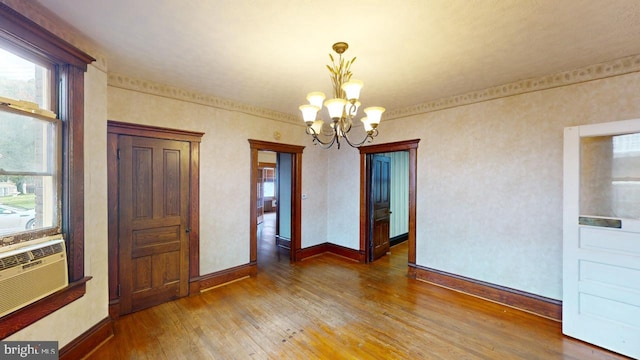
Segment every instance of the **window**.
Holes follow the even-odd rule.
[[[51,98],[52,94],[51,90],[52,70],[48,67],[37,64],[30,60],[24,58],[4,49],[0,49],[0,95],[7,98],[21,100],[37,104],[39,108],[51,110]]]
[[[275,197],[275,168],[262,168],[264,192],[263,197]]]
[[[51,110],[51,78],[54,71],[50,68],[39,65],[3,49],[0,49],[0,135],[0,204],[0,248],[6,246],[60,233],[60,198],[61,122]]]
[[[64,235],[67,251],[69,282],[68,287],[39,301],[0,318],[0,340],[46,316],[84,295],[88,278],[84,276],[84,173],[83,162],[84,72],[94,59],[23,16],[5,4],[0,2],[0,49],[25,60],[29,68],[34,67],[34,81],[26,87],[17,87],[20,93],[13,96],[29,101],[12,107],[1,105],[0,122],[3,131],[14,126],[25,126],[11,135],[21,137],[20,142],[32,144],[20,155],[20,148],[11,155],[5,142],[0,152],[12,160],[0,174],[0,193],[29,193],[31,187],[34,191],[51,192],[51,196],[45,194],[41,197],[43,204],[38,203],[38,195],[34,195],[35,229],[14,232],[15,236],[12,241],[25,241],[50,232],[60,232]],[[0,96],[13,97],[3,90]],[[32,111],[35,107],[32,103],[44,110]],[[51,118],[51,112],[57,114],[57,118]],[[6,134],[0,132],[0,138]],[[53,204],[44,204],[49,200]]]

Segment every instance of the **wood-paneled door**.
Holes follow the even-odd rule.
[[[389,157],[381,155],[375,154],[372,156],[371,177],[371,206],[372,242],[371,261],[375,260],[383,256],[389,251],[390,245],[390,179],[391,161]]]
[[[188,295],[189,273],[188,221],[189,187],[189,142],[128,136],[120,136],[119,141],[120,159],[119,184],[120,188],[119,205],[121,312],[128,313]]]
[[[199,291],[199,145],[203,133],[108,121],[108,153],[109,251],[109,312],[113,318]]]

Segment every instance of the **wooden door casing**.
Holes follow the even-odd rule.
[[[370,214],[371,206],[371,158],[373,154],[376,154],[401,151],[408,151],[409,155],[409,176],[408,217],[409,221],[408,232],[408,269],[409,275],[415,277],[414,271],[416,262],[416,221],[417,195],[417,150],[420,139],[409,140],[391,143],[363,146],[358,149],[360,153],[360,244],[359,249],[360,257],[358,261],[363,262],[369,262],[371,257],[371,249],[370,245],[371,237],[371,218]]]
[[[292,195],[291,234],[291,243],[290,256],[293,261],[298,261],[302,259],[302,249],[301,245],[302,231],[301,221],[302,207],[302,156],[303,146],[290,145],[268,142],[259,140],[249,139],[251,155],[251,163],[250,214],[249,218],[250,224],[250,264],[257,264],[257,209],[255,202],[257,198],[256,189],[256,175],[259,171],[259,164],[258,155],[259,151],[268,151],[286,153],[292,154],[292,187],[291,191]]]
[[[119,154],[119,138],[123,135],[127,135],[150,138],[183,141],[189,143],[189,200],[188,213],[190,233],[188,233],[189,294],[200,292],[199,251],[199,217],[199,211],[200,187],[199,183],[200,153],[200,143],[205,133],[184,130],[136,124],[109,120],[107,124],[107,156],[108,194],[108,265],[109,299],[109,314],[112,319],[118,318],[121,313],[120,292],[121,287],[120,274],[119,213]]]
[[[188,239],[189,175],[189,142],[126,136],[119,136],[120,165],[119,170],[119,206],[120,280],[121,287],[120,302],[120,313],[124,314],[135,311],[187,295],[189,290],[189,243]]]

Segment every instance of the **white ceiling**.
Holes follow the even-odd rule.
[[[634,0],[322,0],[37,0],[88,37],[108,53],[108,71],[296,115],[308,91],[319,90],[331,95],[331,85],[326,67],[332,44],[338,41],[348,42],[350,47],[345,56],[358,58],[352,66],[353,78],[364,81],[361,100],[365,106],[377,105],[395,109],[525,79],[560,72],[640,53],[640,1]]]

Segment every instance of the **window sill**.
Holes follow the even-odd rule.
[[[36,302],[0,318],[0,339],[3,339],[30,325],[82,297],[86,292],[86,284],[92,277],[88,276],[70,284],[65,288]]]

